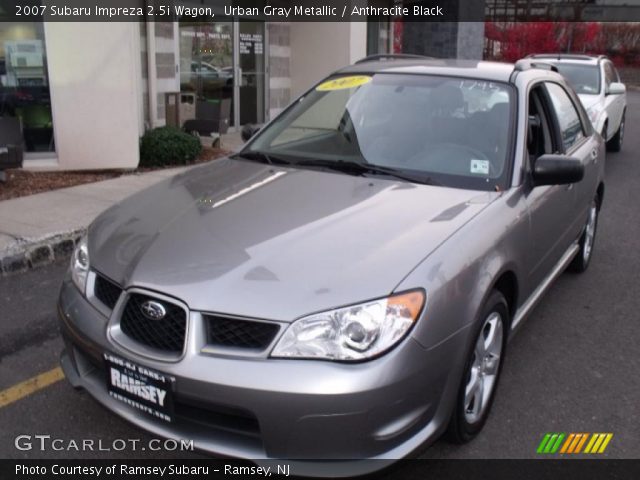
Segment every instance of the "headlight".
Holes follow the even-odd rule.
[[[425,293],[421,290],[415,290],[352,306],[336,309],[302,318],[291,324],[272,352],[271,357],[322,359],[345,361],[355,361],[367,359],[378,355],[390,349],[404,337],[416,321],[425,303]]]
[[[86,234],[78,242],[72,255],[70,268],[73,282],[82,293],[85,294],[86,285],[89,268],[89,255]]]

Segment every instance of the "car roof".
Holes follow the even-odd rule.
[[[506,63],[471,60],[436,59],[415,57],[417,58],[403,58],[384,60],[376,58],[370,60],[364,59],[350,66],[340,69],[334,73],[339,74],[376,73],[400,73],[434,75],[475,78],[495,81],[508,82],[514,70],[514,65]]]
[[[522,59],[514,64],[508,63],[488,61],[452,59],[438,59],[414,55],[396,54],[385,54],[367,57],[358,61],[352,65],[338,70],[333,74],[370,74],[383,73],[404,74],[435,75],[466,78],[508,83],[514,83],[516,77],[519,72],[530,71],[537,72],[542,77],[560,79],[564,78],[557,73],[557,68],[551,63],[528,58]]]

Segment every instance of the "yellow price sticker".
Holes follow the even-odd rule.
[[[329,91],[347,89],[353,88],[364,85],[368,83],[373,79],[369,76],[360,75],[358,76],[352,76],[342,77],[326,81],[316,87],[316,91]]]

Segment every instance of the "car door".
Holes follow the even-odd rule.
[[[608,138],[616,134],[621,121],[624,108],[624,95],[609,95],[608,90],[611,83],[619,81],[619,77],[612,62],[605,60],[603,63],[605,86],[605,107],[609,121],[608,126]]]
[[[561,153],[564,149],[561,139],[561,134],[554,107],[543,83],[539,83],[531,89],[528,101],[528,115],[527,144],[529,161],[527,167],[525,192],[530,225],[530,241],[527,251],[528,289],[529,293],[538,286],[558,262],[568,245],[569,231],[567,219],[574,214],[576,199],[576,189],[565,185],[534,186],[532,174],[536,159],[545,154]]]
[[[563,85],[547,81],[545,84],[551,104],[556,116],[561,137],[562,147],[562,152],[569,156],[580,159],[584,168],[584,176],[582,181],[563,187],[574,190],[575,194],[572,212],[567,218],[567,238],[565,242],[566,248],[578,237],[584,224],[589,206],[596,190],[598,163],[601,154],[600,150],[601,146],[597,138],[592,133],[592,127],[577,96]]]

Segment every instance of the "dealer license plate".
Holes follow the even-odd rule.
[[[173,418],[173,403],[172,392],[174,379],[164,374],[108,353],[104,353],[104,358],[107,368],[107,387],[110,396],[130,406],[162,420],[171,422]]]

